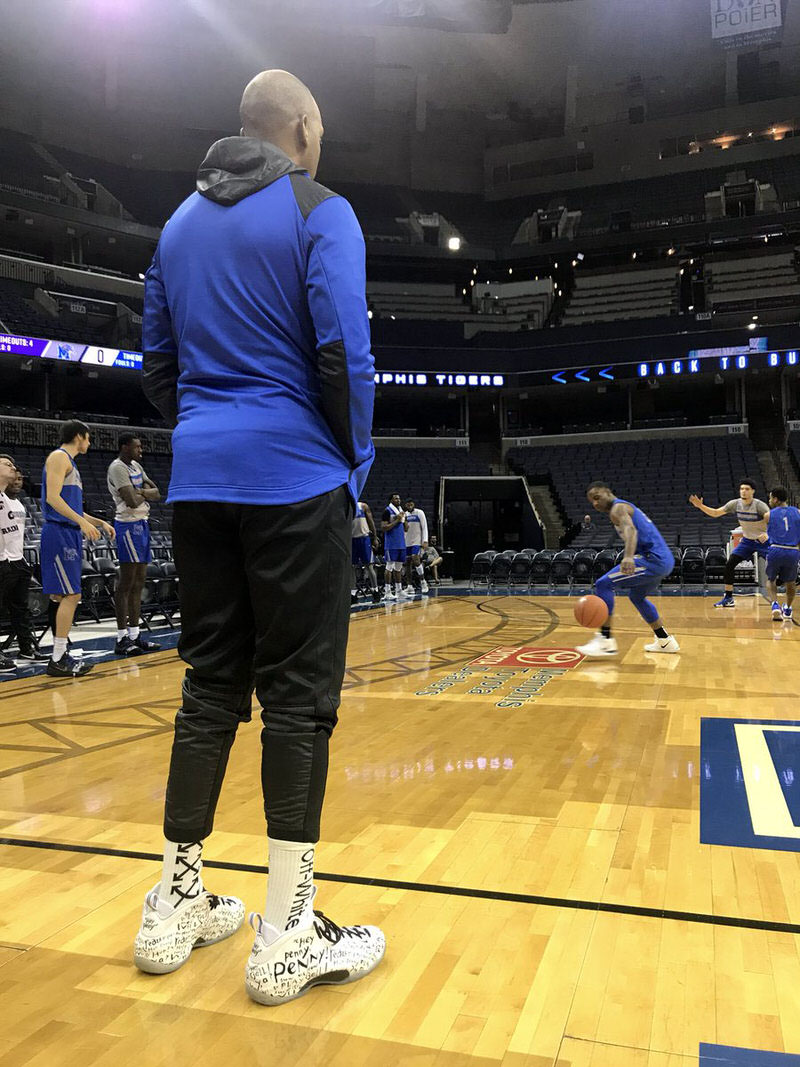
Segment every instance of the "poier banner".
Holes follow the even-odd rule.
[[[783,12],[782,7],[785,0],[710,0],[712,38],[719,41],[723,47],[732,49],[775,41],[781,37],[783,22]]]

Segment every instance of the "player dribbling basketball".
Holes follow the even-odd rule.
[[[657,589],[662,579],[672,571],[674,564],[673,555],[654,523],[636,506],[617,497],[605,482],[593,482],[587,489],[587,499],[597,511],[607,513],[624,544],[624,555],[621,562],[595,582],[595,593],[607,604],[609,617],[599,632],[587,644],[578,647],[578,651],[589,658],[602,658],[614,656],[618,653],[617,641],[611,636],[611,622],[617,592],[627,592],[632,603],[654,632],[655,640],[644,647],[648,653],[676,653],[680,651],[679,643],[666,630],[657,608],[647,597]]]

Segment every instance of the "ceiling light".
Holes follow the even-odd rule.
[[[449,251],[456,252],[460,250],[461,246],[461,241],[460,237],[456,236],[450,236],[448,239],[447,246]]]

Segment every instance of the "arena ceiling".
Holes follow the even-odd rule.
[[[324,105],[329,138],[342,144],[365,144],[376,140],[376,115],[413,114],[419,106],[499,122],[511,112],[524,115],[560,114],[569,78],[579,96],[633,92],[674,104],[673,110],[698,110],[724,87],[726,52],[711,36],[711,3],[763,5],[767,0],[479,0],[14,0],[6,7],[0,51],[0,123],[54,141],[65,138],[89,152],[97,139],[119,161],[140,158],[130,132],[136,123],[144,141],[171,127],[196,130],[200,141],[235,130],[237,101],[243,85],[257,70],[280,65],[304,78]],[[783,67],[800,83],[800,0],[776,0],[782,7],[781,36],[773,45]]]

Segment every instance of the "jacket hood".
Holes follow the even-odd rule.
[[[285,175],[292,173],[306,173],[305,169],[298,166],[273,144],[255,138],[234,136],[219,140],[212,145],[198,171],[196,187],[201,195],[223,206],[230,206],[266,187]]]

